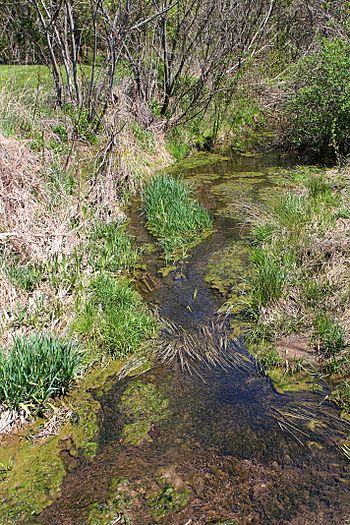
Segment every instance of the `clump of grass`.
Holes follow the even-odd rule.
[[[313,337],[319,349],[324,355],[326,358],[334,356],[343,350],[346,346],[345,333],[343,327],[335,320],[324,314],[317,316],[314,322],[314,332]]]
[[[34,335],[30,337],[15,338],[11,347],[8,352],[0,351],[0,402],[12,409],[25,408],[29,410],[40,409],[51,398],[66,393],[82,365],[82,355],[73,343],[60,340],[52,336],[44,335]]]
[[[94,270],[111,272],[115,273],[124,270],[134,269],[140,262],[140,254],[133,241],[127,234],[123,225],[115,222],[111,223],[106,223],[98,222],[95,226],[92,233],[89,246],[89,262]]]
[[[138,292],[124,279],[117,280],[105,274],[101,274],[91,280],[88,295],[74,324],[75,331],[92,341],[96,347],[106,351],[114,357],[124,357],[137,350],[143,340],[154,335],[156,331],[156,324]]]
[[[12,283],[16,286],[26,291],[31,292],[35,289],[42,280],[44,276],[44,266],[40,263],[28,263],[24,264],[15,259],[13,259],[10,264],[5,266],[5,272]]]
[[[154,178],[144,189],[144,205],[147,218],[147,225],[152,234],[157,238],[167,261],[174,261],[185,256],[188,249],[207,233],[212,229],[212,221],[209,214],[194,198],[191,190],[184,182],[167,175],[161,175]]]
[[[255,310],[258,308],[273,304],[281,298],[284,290],[287,278],[287,271],[286,266],[271,253],[263,249],[255,249],[252,253],[251,260],[253,267],[251,279],[250,306]]]

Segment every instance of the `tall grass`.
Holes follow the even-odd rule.
[[[255,310],[261,307],[273,304],[282,297],[286,282],[288,273],[286,265],[283,264],[283,260],[279,260],[272,253],[265,250],[257,248],[252,253],[251,259],[253,266],[250,293],[250,305]]]
[[[153,179],[144,189],[144,205],[147,218],[147,225],[149,230],[158,240],[167,261],[174,261],[186,255],[188,249],[202,236],[212,228],[212,221],[208,212],[194,199],[191,189],[183,182],[167,175],[159,175]]]
[[[101,274],[91,280],[88,296],[82,307],[74,325],[76,331],[81,335],[89,338],[97,347],[115,357],[124,357],[136,350],[144,339],[155,335],[156,325],[154,321],[138,292],[124,279],[116,280],[105,274]]]
[[[13,344],[7,353],[0,351],[0,402],[11,408],[16,409],[24,406],[28,409],[37,409],[43,406],[47,400],[58,395],[63,394],[67,391],[75,377],[82,363],[82,355],[71,342],[62,341],[53,337],[45,335],[34,335],[29,338],[23,337],[14,339]]]

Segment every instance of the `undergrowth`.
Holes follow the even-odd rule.
[[[189,248],[211,231],[212,221],[209,214],[198,202],[193,196],[190,188],[182,181],[168,175],[158,175],[147,184],[144,190],[143,197],[148,229],[158,240],[167,262],[175,261],[186,256]]]
[[[319,170],[302,168],[286,174],[284,184],[289,186],[279,200],[260,216],[255,209],[251,235],[252,249],[250,273],[243,294],[246,310],[252,322],[248,337],[251,346],[258,351],[265,370],[287,365],[290,361],[276,352],[276,345],[282,337],[302,335],[315,352],[315,357],[320,363],[322,373],[329,379],[333,391],[331,395],[344,409],[349,411],[350,333],[350,271],[350,223],[344,211],[349,209],[349,185],[346,170],[341,174],[334,172],[323,173]]]

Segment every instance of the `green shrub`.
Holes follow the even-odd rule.
[[[207,211],[193,198],[191,189],[183,182],[167,175],[161,175],[156,177],[145,187],[143,196],[148,228],[151,232],[158,239],[167,261],[174,261],[186,255],[188,248],[192,245],[202,236],[212,228],[212,221]]]
[[[79,334],[88,338],[99,348],[106,351],[112,356],[123,357],[137,350],[143,340],[154,335],[156,328],[155,322],[144,303],[139,293],[132,288],[127,280],[116,280],[102,273],[90,281],[89,293],[74,324],[75,329]]]
[[[97,223],[93,230],[89,246],[89,262],[93,269],[111,272],[117,272],[123,270],[133,269],[140,263],[140,254],[133,242],[119,223]]]
[[[59,340],[54,337],[45,335],[37,335],[29,338],[23,337],[14,339],[12,346],[6,354],[0,350],[0,402],[11,408],[17,409],[23,406],[29,409],[40,409],[48,399],[66,393],[82,364],[82,355],[72,343]]]
[[[320,151],[330,145],[338,152],[347,153],[350,148],[350,77],[349,73],[350,67],[350,45],[347,41],[337,38],[332,40],[324,39],[320,41],[318,50],[299,61],[290,75],[288,89],[291,94],[286,107],[287,117],[291,124],[289,138],[294,146],[309,146]]]

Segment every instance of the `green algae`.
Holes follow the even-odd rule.
[[[209,166],[217,163],[221,161],[230,160],[230,157],[225,156],[220,154],[210,153],[206,153],[198,153],[191,156],[178,161],[173,165],[169,167],[166,167],[163,171],[174,174],[205,166]]]
[[[108,525],[118,519],[118,523],[126,525],[131,523],[128,514],[132,506],[133,500],[132,496],[130,494],[130,490],[127,478],[113,478],[111,481],[106,501],[93,503],[89,508],[89,513],[87,521],[87,525]]]
[[[241,242],[236,242],[227,248],[213,253],[210,257],[207,268],[207,272],[204,278],[207,283],[213,288],[219,291],[220,293],[225,294],[235,286],[238,282],[242,280],[244,272],[248,264],[248,259],[249,249]]]
[[[277,392],[282,393],[288,392],[311,391],[315,391],[318,387],[314,380],[312,376],[306,372],[299,372],[291,374],[287,373],[283,367],[274,367],[267,371],[268,375],[273,382],[275,388]]]
[[[0,450],[0,461],[1,471],[5,471],[0,480],[0,524],[5,525],[14,525],[20,520],[27,524],[58,496],[65,473],[65,469],[61,454],[63,448],[69,446],[69,452],[71,456],[76,456],[79,452],[91,458],[95,455],[97,447],[96,440],[99,429],[97,415],[101,404],[93,398],[92,389],[102,389],[110,375],[115,375],[121,366],[121,362],[111,361],[105,366],[92,369],[69,395],[62,401],[56,401],[56,409],[65,406],[69,406],[74,416],[64,423],[56,436],[33,441],[31,437],[41,431],[44,421],[38,420],[27,428],[23,436],[14,438],[10,436],[3,439]]]
[[[49,438],[45,443],[34,443],[26,438],[18,442],[14,441],[7,445],[3,443],[0,452],[0,464],[12,465],[4,480],[0,482],[0,521],[2,525],[16,525],[19,521],[28,522],[38,514],[57,497],[65,472],[64,466],[60,456],[60,440],[59,437]]]
[[[187,505],[189,498],[189,492],[187,488],[177,489],[170,484],[163,481],[161,490],[149,496],[148,503],[150,509],[153,517],[158,520],[170,514],[183,509]]]
[[[151,441],[149,434],[153,424],[168,417],[168,410],[169,402],[162,391],[158,387],[152,383],[144,383],[140,381],[132,381],[126,388],[121,398],[121,406],[123,413],[129,421],[122,429],[122,439],[125,444],[138,445],[146,441]]]

